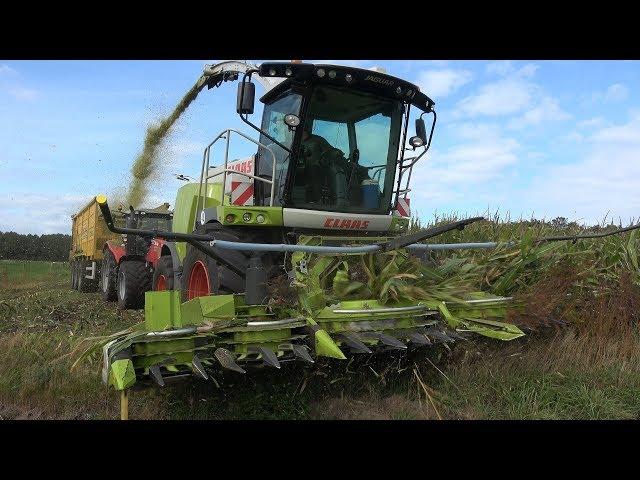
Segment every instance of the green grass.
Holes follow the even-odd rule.
[[[69,278],[69,263],[63,262],[27,261],[11,260],[0,260],[0,299],[10,297],[13,292],[46,287],[48,283],[51,286],[62,286]]]

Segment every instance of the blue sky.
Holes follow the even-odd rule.
[[[497,210],[515,217],[553,218],[559,216],[591,224],[601,221],[605,216],[627,223],[640,215],[640,95],[635,87],[640,83],[640,63],[636,61],[324,61],[313,62],[349,64],[363,68],[384,67],[388,73],[418,84],[436,103],[438,122],[431,151],[414,169],[411,198],[413,210],[425,218],[444,213],[474,214]],[[0,61],[0,230],[27,233],[69,232],[71,214],[98,192],[111,194],[126,187],[131,163],[141,148],[145,127],[170,110],[201,73],[203,65],[216,60],[187,61]],[[251,134],[235,113],[236,85],[230,83],[201,94],[174,129],[163,151],[164,167],[153,183],[154,195],[148,206],[172,200],[180,183],[172,174],[198,175],[203,147],[224,128],[233,127]],[[239,157],[251,153],[244,147],[230,153]],[[256,122],[262,110],[256,110]],[[263,87],[257,85],[258,97]]]

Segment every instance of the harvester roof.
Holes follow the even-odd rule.
[[[339,65],[292,63],[283,63],[264,63],[260,65],[259,76],[269,78],[282,78],[286,79],[270,90],[261,99],[262,103],[268,101],[274,96],[289,88],[293,83],[316,84],[330,85],[373,93],[385,97],[405,101],[426,112],[431,111],[434,105],[434,101],[420,91],[419,87],[411,83],[396,77],[381,72]]]

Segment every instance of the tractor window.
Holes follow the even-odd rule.
[[[149,215],[145,215],[140,217],[139,216],[138,228],[152,230],[171,231],[172,219],[164,216],[160,217]]]

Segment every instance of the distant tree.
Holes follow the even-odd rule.
[[[19,234],[15,232],[0,232],[0,259],[29,260],[62,261],[67,260],[71,244],[71,236],[64,234],[47,234],[43,235],[23,234]]]

